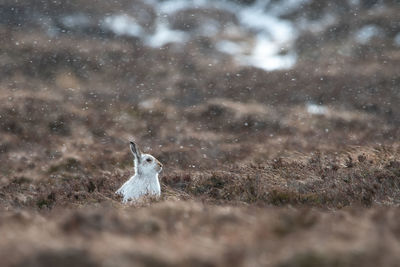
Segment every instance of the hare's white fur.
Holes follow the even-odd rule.
[[[162,169],[162,165],[156,158],[149,154],[143,154],[139,149],[135,143],[130,142],[130,147],[132,152],[134,156],[134,166],[135,174],[118,189],[115,193],[123,196],[123,204],[131,200],[134,201],[146,195],[156,196],[160,196],[161,192],[158,176]]]

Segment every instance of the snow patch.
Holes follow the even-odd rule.
[[[217,41],[216,48],[220,51],[228,54],[232,54],[230,55],[241,53],[243,50],[242,46],[236,42],[234,42],[227,40],[223,40],[218,42]]]
[[[160,47],[168,43],[181,43],[185,42],[189,39],[186,33],[182,31],[174,30],[170,29],[166,24],[162,23],[158,23],[157,26],[156,31],[151,35],[144,37],[145,41],[146,44],[152,47]]]
[[[208,0],[145,0],[145,2],[153,7],[157,15],[154,30],[149,30],[140,25],[134,17],[124,13],[107,15],[100,23],[101,27],[118,35],[132,36],[140,38],[144,43],[152,47],[160,47],[168,43],[183,43],[199,36],[207,36],[215,40],[217,49],[234,57],[239,64],[255,66],[267,70],[283,69],[292,67],[297,59],[295,52],[282,54],[282,47],[288,48],[292,46],[297,34],[294,26],[291,22],[279,18],[279,14],[282,14],[309,0],[285,0],[278,4],[271,5],[270,1],[256,1],[252,6],[223,0],[214,1]],[[206,19],[196,32],[186,32],[172,29],[168,21],[168,16],[174,16],[176,12],[190,8],[202,8],[222,10],[236,14],[240,28],[246,29],[231,38],[229,32],[232,27],[224,24],[221,30],[219,22],[210,18]],[[88,17],[82,14],[72,14],[62,18],[62,22],[65,26],[70,28],[89,25],[91,21]],[[225,37],[219,41],[220,34]],[[243,31],[251,34],[245,36]]]
[[[394,39],[394,44],[399,47],[400,47],[400,32],[398,33],[397,33]]]
[[[289,53],[285,55],[280,55],[280,48],[276,43],[262,35],[257,36],[257,40],[252,52],[249,56],[244,56],[240,58],[247,64],[267,70],[287,69],[291,67],[295,64],[297,58],[294,53]]]
[[[371,41],[374,37],[378,37],[382,35],[383,33],[382,29],[379,27],[375,25],[367,25],[365,26],[364,26],[356,32],[355,37],[356,41],[362,44],[366,44]]]
[[[142,27],[138,24],[134,18],[129,16],[125,14],[118,14],[120,15],[115,15],[109,16],[105,18],[102,24],[103,27],[113,32],[118,35],[126,35],[131,36],[140,37],[143,35],[143,31]]]
[[[89,26],[91,22],[91,20],[86,15],[82,14],[70,14],[72,15],[67,15],[61,18],[61,20],[60,20],[63,25],[68,28],[82,27]]]
[[[314,115],[324,115],[326,114],[328,110],[327,107],[324,106],[311,103],[308,103],[306,106],[307,112]]]

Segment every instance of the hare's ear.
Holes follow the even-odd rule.
[[[139,163],[140,163],[141,159],[141,152],[137,145],[133,142],[131,140],[130,144],[130,148],[134,156],[135,156]]]

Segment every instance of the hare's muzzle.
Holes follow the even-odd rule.
[[[160,172],[162,170],[163,164],[158,161],[157,160],[158,171]]]

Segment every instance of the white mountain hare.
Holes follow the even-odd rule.
[[[118,189],[115,193],[123,196],[123,204],[131,200],[133,201],[137,200],[143,196],[147,195],[151,196],[160,196],[161,192],[158,176],[162,169],[162,165],[156,158],[149,154],[142,153],[138,147],[134,142],[130,142],[130,148],[134,156],[134,166],[135,174]]]

